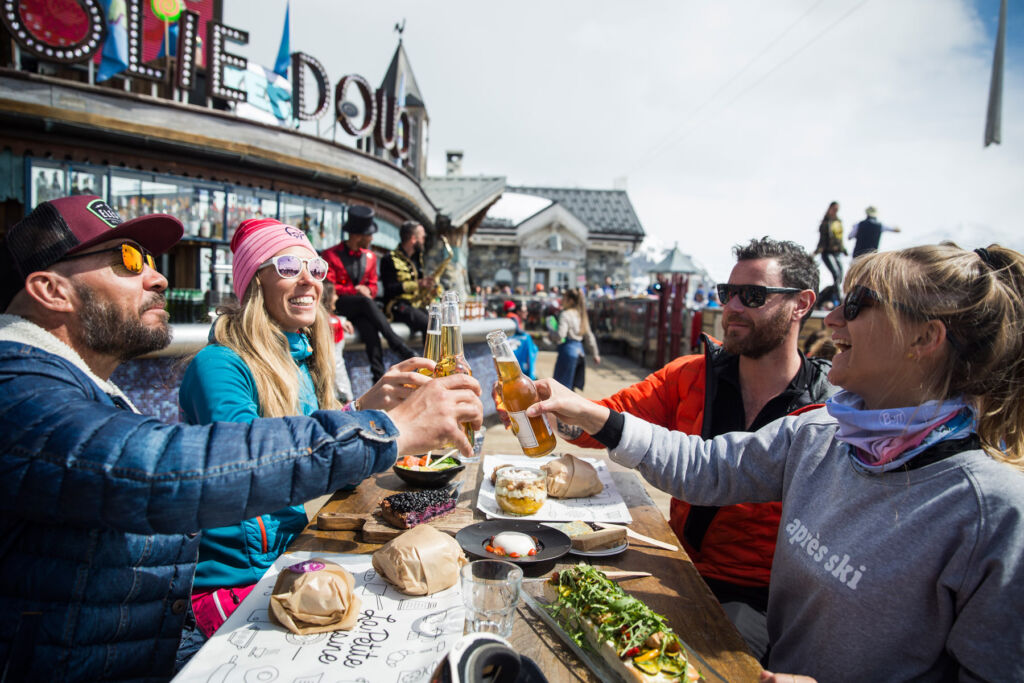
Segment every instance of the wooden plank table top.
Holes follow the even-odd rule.
[[[652,547],[631,539],[629,549],[614,557],[589,559],[589,563],[600,569],[650,572],[653,576],[621,582],[625,590],[668,618],[668,622],[688,645],[728,682],[756,681],[762,670],[683,550],[669,551]],[[521,604],[510,641],[516,650],[531,657],[551,681],[599,681],[526,606]],[[615,484],[626,503],[634,520],[629,526],[638,533],[676,545],[678,541],[635,473],[611,472]],[[323,508],[323,512],[370,514],[384,496],[409,489],[391,470],[367,479],[356,490],[336,492]],[[320,531],[314,520],[290,546],[289,551],[315,551],[335,553],[372,553],[382,544],[361,542],[359,531]],[[459,478],[464,482],[458,505],[473,510],[476,522],[486,518],[475,506],[482,474],[478,463],[470,463]],[[567,555],[556,564],[554,570],[580,562],[579,556]],[[704,671],[706,681],[718,681],[714,675]]]

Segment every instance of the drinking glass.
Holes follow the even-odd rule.
[[[505,638],[509,637],[512,631],[515,611],[518,604],[523,577],[522,569],[512,563],[498,560],[478,560],[461,567],[461,584],[463,601],[466,608],[464,634],[477,633],[494,633]]]
[[[473,451],[472,457],[466,457],[456,451],[452,453],[465,462],[475,462],[479,460],[483,450],[485,428],[482,427],[474,432]]]

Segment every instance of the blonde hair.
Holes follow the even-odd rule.
[[[216,342],[235,351],[247,365],[254,378],[262,417],[282,417],[302,414],[298,393],[299,381],[299,369],[290,354],[288,340],[279,326],[268,314],[259,278],[255,276],[250,282],[241,305],[229,304],[218,309],[219,316],[214,325],[213,335]],[[310,341],[313,352],[307,363],[320,409],[341,409],[334,393],[333,339],[327,312],[317,305],[316,318],[312,326],[302,331]]]
[[[566,289],[563,295],[566,310],[573,309],[577,311],[579,315],[581,323],[581,332],[584,337],[590,333],[590,326],[585,303],[582,293],[578,288]]]
[[[949,341],[945,358],[936,370],[932,389],[937,397],[946,398],[961,396],[975,407],[982,448],[994,458],[1024,471],[1024,279],[1024,255],[997,245],[969,252],[949,242],[865,255],[854,261],[847,277],[847,289],[860,284],[874,290],[885,301],[899,304],[883,307],[900,337],[900,316],[942,321]]]

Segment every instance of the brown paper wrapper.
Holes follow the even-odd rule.
[[[362,601],[353,593],[354,583],[353,575],[340,566],[320,557],[298,563],[281,571],[275,584],[270,600],[269,614],[272,622],[283,626],[293,633],[302,635],[341,630],[350,630],[355,626]]]
[[[406,531],[377,550],[372,557],[372,565],[379,575],[383,576],[401,592],[410,595],[429,595],[451,587],[459,581],[460,568],[468,562],[456,539],[424,523]]]
[[[541,467],[547,474],[547,490],[549,495],[556,498],[576,498],[587,497],[600,493],[603,489],[603,485],[599,479],[595,468],[588,463],[570,454],[563,454],[556,460],[552,460]]]

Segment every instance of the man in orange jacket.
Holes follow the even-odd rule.
[[[810,405],[821,403],[836,390],[827,382],[828,361],[806,359],[798,349],[799,329],[814,305],[819,280],[817,263],[798,244],[764,238],[734,248],[737,261],[727,284],[717,286],[722,307],[723,341],[721,347],[705,336],[705,354],[681,356],[638,383],[598,402],[614,410],[629,413],[664,427],[708,438],[731,431],[753,431],[772,421]],[[693,506],[673,498],[669,522],[695,564],[757,657],[763,656],[768,648],[766,620],[768,585],[781,511],[780,503],[741,504],[724,507]],[[563,437],[580,446],[602,448],[600,443],[576,428],[558,424]]]

